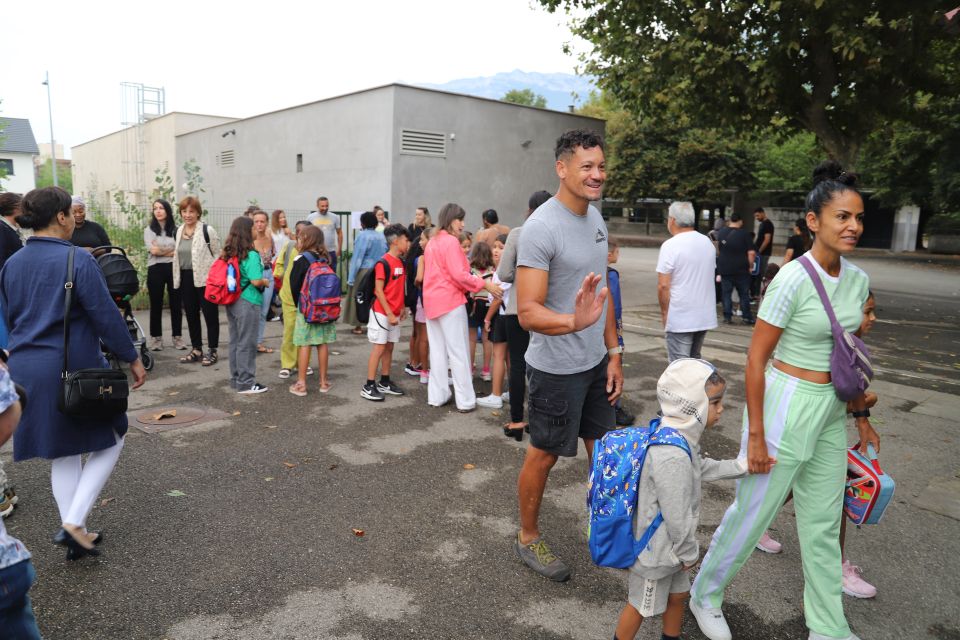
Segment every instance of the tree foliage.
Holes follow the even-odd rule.
[[[549,10],[573,9],[578,17],[572,19],[574,32],[593,44],[593,54],[586,60],[585,71],[600,78],[601,86],[614,94],[631,112],[645,114],[669,112],[678,123],[703,127],[730,127],[738,131],[783,130],[812,132],[828,155],[853,168],[865,139],[885,121],[909,118],[923,94],[943,95],[947,89],[943,78],[930,63],[935,44],[949,37],[939,23],[944,4],[938,0],[844,2],[840,0],[735,0],[700,4],[683,0],[540,0]]]
[[[36,182],[36,187],[39,188],[53,186],[52,163],[52,158],[39,166]],[[64,189],[69,193],[73,193],[72,178],[72,171],[70,167],[61,166],[58,162],[57,171],[58,186]]]
[[[516,104],[541,108],[546,108],[547,102],[545,97],[536,93],[530,88],[512,89],[506,92],[501,100],[507,102]]]

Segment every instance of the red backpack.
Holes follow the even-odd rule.
[[[242,292],[239,281],[240,277],[239,259],[235,256],[225,260],[221,257],[215,260],[208,273],[204,295],[206,300],[217,305],[231,305],[239,299]]]
[[[301,287],[298,307],[306,322],[312,324],[320,324],[334,322],[340,317],[341,283],[339,278],[327,262],[318,260],[309,252],[305,252],[302,257],[310,263],[305,277]]]

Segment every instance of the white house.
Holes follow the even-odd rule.
[[[35,188],[35,178],[34,157],[40,153],[28,119],[0,117],[0,166],[5,172],[5,177],[0,180],[0,188],[5,191],[23,194]]]

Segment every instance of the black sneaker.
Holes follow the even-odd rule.
[[[636,419],[634,415],[629,413],[628,411],[621,407],[616,407],[615,411],[616,417],[616,424],[619,426],[630,426],[634,425]]]
[[[411,363],[407,363],[404,368],[404,372],[408,375],[412,376],[417,377],[421,375],[421,370],[414,367]]]
[[[245,395],[262,393],[268,391],[268,387],[262,385],[258,383],[254,383],[253,386],[248,389],[238,391],[238,394],[245,394]]]
[[[384,396],[378,389],[378,385],[374,383],[372,384],[364,384],[361,390],[361,396],[366,399],[373,401],[384,401]]]
[[[396,396],[401,396],[405,395],[403,390],[396,385],[392,380],[387,383],[379,382],[376,384],[377,390],[383,394],[395,395]]]

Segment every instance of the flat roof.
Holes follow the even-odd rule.
[[[235,122],[242,122],[297,109],[361,94],[395,87],[476,100],[525,109],[531,109],[544,112],[568,115],[606,123],[605,119],[563,111],[513,103],[493,98],[489,98],[444,90],[395,82],[350,92],[255,115],[235,120]],[[224,123],[219,125],[212,125],[181,134],[176,137],[193,134],[228,124]]]
[[[204,114],[189,112],[173,111],[157,116],[151,117],[144,124],[165,118],[169,116],[178,115],[196,116],[212,118],[224,118],[233,121],[238,119],[228,116],[222,116],[211,114]],[[132,125],[114,131],[84,142],[70,147],[73,149],[98,141],[119,133],[132,129],[136,125]]]

